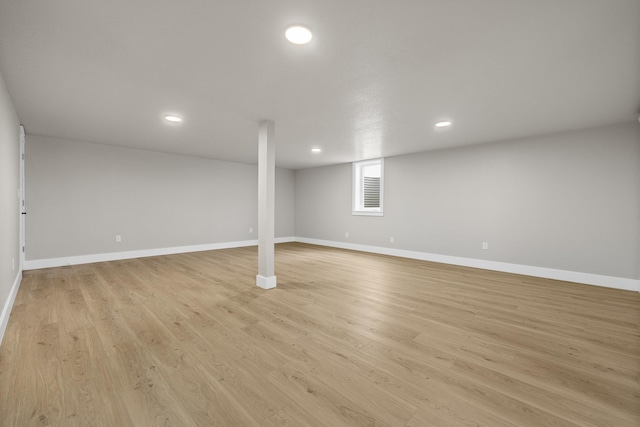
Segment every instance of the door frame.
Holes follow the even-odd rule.
[[[25,132],[24,127],[20,124],[20,167],[19,173],[20,175],[19,201],[20,229],[19,266],[21,273],[24,269],[25,261],[25,250],[26,230],[25,228],[26,224],[25,185]]]

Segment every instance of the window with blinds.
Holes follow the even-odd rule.
[[[353,215],[361,215],[382,216],[383,212],[383,159],[377,159],[353,163]]]

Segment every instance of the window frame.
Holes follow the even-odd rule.
[[[353,162],[352,171],[352,215],[363,216],[384,216],[384,158],[379,158],[377,159],[373,159],[355,162]],[[380,206],[377,208],[368,208],[364,207],[364,178],[362,171],[366,166],[379,165],[380,167]]]

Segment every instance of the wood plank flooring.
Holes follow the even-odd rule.
[[[277,289],[266,291],[256,287],[257,249],[253,247],[138,259],[25,272],[0,351],[0,426],[328,426],[640,426],[640,297],[638,293],[295,243],[276,246]]]

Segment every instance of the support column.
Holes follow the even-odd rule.
[[[259,126],[258,157],[258,274],[256,278],[256,283],[260,288],[269,289],[276,287],[276,277],[274,273],[275,211],[275,145],[274,122],[269,120],[263,120]]]

